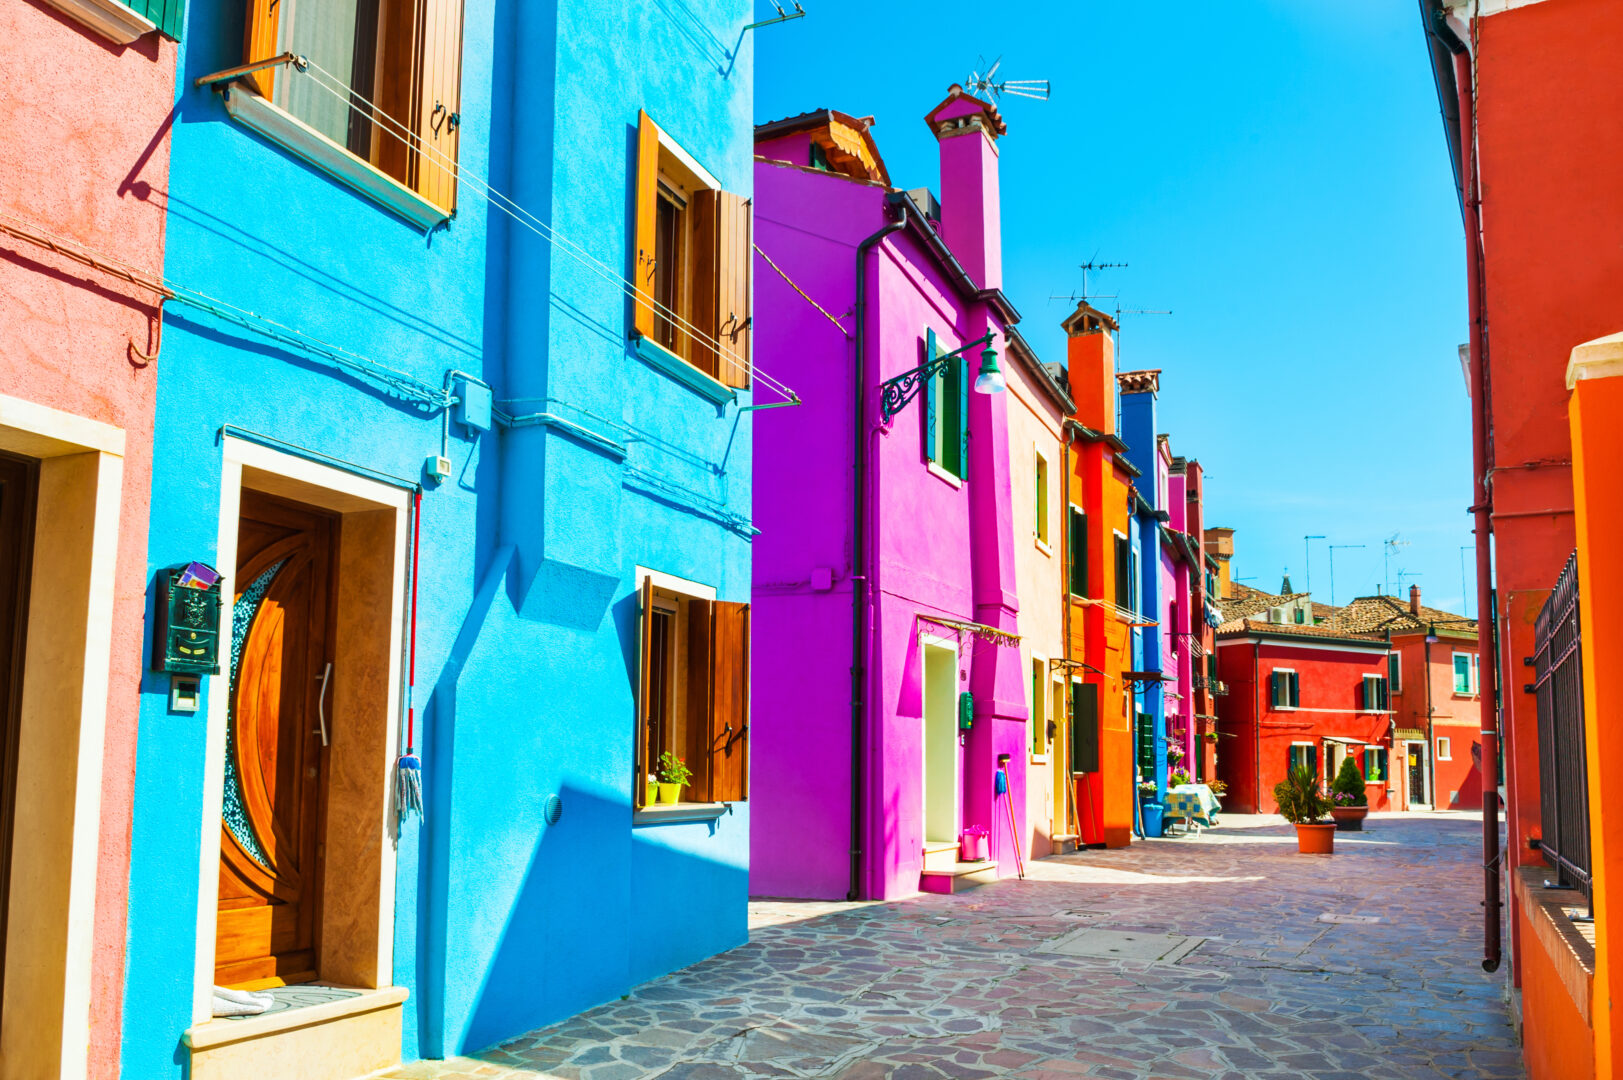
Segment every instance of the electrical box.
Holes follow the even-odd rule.
[[[974,704],[972,692],[964,691],[959,694],[958,705],[958,726],[960,731],[967,731],[972,728],[974,716]]]
[[[455,420],[470,430],[481,432],[489,430],[492,424],[493,392],[489,386],[465,377],[459,377],[454,384],[454,392],[457,399],[454,415]]]
[[[173,673],[219,674],[219,631],[222,601],[218,574],[196,562],[185,567],[169,568],[158,572],[152,664],[154,670]]]

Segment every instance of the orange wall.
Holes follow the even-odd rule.
[[[1529,1080],[1585,1080],[1596,1076],[1593,1035],[1538,937],[1519,908],[1515,925],[1522,943],[1521,994],[1523,1054]]]
[[[1428,707],[1431,721],[1431,747],[1435,805],[1441,809],[1477,810],[1481,807],[1480,772],[1474,765],[1472,746],[1481,747],[1479,695],[1455,695],[1453,677],[1453,653],[1477,654],[1476,639],[1460,639],[1439,635],[1439,640],[1431,644],[1429,671],[1426,662],[1427,648],[1423,634],[1413,634],[1394,638],[1392,647],[1401,657],[1401,691],[1393,696],[1396,728],[1427,730]],[[1437,740],[1440,736],[1450,740],[1451,759],[1446,761],[1437,756]]]

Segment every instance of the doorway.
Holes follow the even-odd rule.
[[[959,832],[959,759],[957,701],[958,670],[956,649],[951,645],[927,642],[923,644],[924,660],[924,837],[927,844],[956,842]]]
[[[7,913],[12,860],[11,852],[14,833],[23,673],[38,473],[37,462],[0,454],[0,972],[4,972],[8,926]],[[0,1013],[5,1003],[0,997]]]
[[[1430,802],[1426,788],[1425,752],[1426,746],[1425,742],[1411,741],[1406,743],[1408,803],[1412,806],[1427,806]]]
[[[332,680],[336,516],[261,492],[244,490],[241,497],[229,667],[224,804],[222,812],[215,980],[222,986],[256,988],[313,981],[317,977],[324,875],[321,838],[327,809],[328,747],[333,733]]]
[[[1072,752],[1070,724],[1066,714],[1066,693],[1064,680],[1056,676],[1050,683],[1049,719],[1050,731],[1050,787],[1053,806],[1051,836],[1075,836],[1077,830],[1069,810],[1072,799],[1071,782],[1072,771],[1071,758]]]

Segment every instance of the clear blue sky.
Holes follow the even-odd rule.
[[[1236,575],[1275,590],[1286,566],[1298,591],[1306,586],[1303,535],[1316,534],[1311,565],[1314,598],[1329,601],[1328,543],[1367,545],[1335,553],[1336,600],[1373,592],[1382,579],[1382,541],[1396,533],[1409,542],[1391,561],[1393,589],[1400,568],[1417,574],[1427,604],[1462,611],[1460,546],[1470,544],[1470,411],[1456,350],[1466,336],[1462,230],[1430,71],[1414,0],[1369,0],[1329,7],[1290,0],[1242,0],[1169,6],[1127,0],[989,4],[950,0],[922,6],[836,0],[803,0],[807,18],[754,31],[757,122],[825,106],[878,119],[874,134],[897,186],[939,189],[936,148],[922,117],[978,60],[1002,55],[1004,77],[1051,79],[1052,100],[1003,99],[1002,169],[1005,289],[1023,316],[1021,330],[1046,360],[1063,360],[1066,302],[1047,299],[1082,287],[1078,265],[1092,257],[1131,266],[1090,278],[1090,292],[1119,294],[1123,308],[1172,309],[1173,316],[1123,316],[1122,367],[1163,369],[1160,418],[1175,453],[1197,458],[1208,471],[1208,522],[1236,527]]]

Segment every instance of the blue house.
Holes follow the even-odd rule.
[[[149,670],[143,685],[133,827],[122,1063],[124,1077],[355,1077],[398,1061],[471,1052],[577,1012],[747,939],[751,402],[769,376],[750,367],[751,54],[746,0],[625,5],[608,0],[227,0],[189,5],[172,126],[165,274],[180,290],[167,307],[158,393],[149,568]],[[682,789],[650,783],[668,754],[691,773]],[[275,1007],[249,1020],[218,1018],[264,992]]]
[[[1163,684],[1163,630],[1157,618],[1162,606],[1162,526],[1170,517],[1165,508],[1167,464],[1161,456],[1157,430],[1156,399],[1158,392],[1159,371],[1131,371],[1118,374],[1121,437],[1127,446],[1126,459],[1138,470],[1130,531],[1137,591],[1136,610],[1145,624],[1133,630],[1133,671],[1140,676],[1135,682],[1134,750],[1140,783],[1154,783],[1155,794],[1140,794],[1141,828],[1145,836],[1161,836],[1162,810],[1166,794],[1167,764],[1166,714]]]

